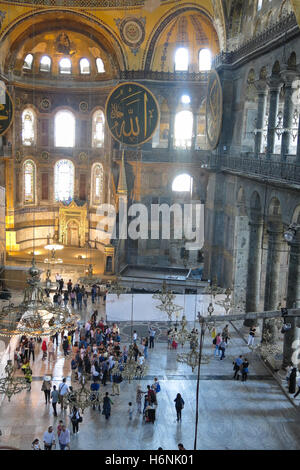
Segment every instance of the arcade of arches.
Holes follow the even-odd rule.
[[[45,247],[49,241],[65,245],[59,256],[64,263],[51,268],[53,280],[57,270],[64,279],[75,281],[86,274],[91,263],[94,275],[107,282],[123,271],[144,290],[159,276],[187,276],[177,292],[203,294],[210,281],[216,278],[219,287],[232,289],[232,302],[244,312],[278,311],[282,307],[300,309],[300,54],[300,9],[296,0],[226,0],[196,0],[192,2],[169,0],[130,0],[118,1],[70,0],[63,2],[40,0],[0,0],[0,85],[8,90],[14,104],[13,124],[0,137],[0,273],[6,287],[15,292],[24,288],[28,267],[34,254],[36,265],[43,269],[42,280],[46,280],[47,266],[43,260],[50,256]],[[179,205],[198,204],[204,208],[204,243],[196,249],[186,250],[185,239],[165,239],[160,230],[159,239],[116,240],[105,211],[98,211],[102,203],[113,206],[119,219],[122,203],[129,207],[136,203],[142,204],[150,211],[153,204]],[[148,88],[156,98],[159,110],[158,125],[151,139],[139,147],[126,146],[113,139],[106,121],[105,108],[108,97],[115,86],[125,81],[137,82]],[[211,150],[206,133],[207,85],[212,68],[218,71],[223,93],[223,120],[218,146]],[[290,330],[280,339],[282,347],[278,368],[289,366],[296,348],[291,346],[300,339],[300,320],[294,319]],[[269,343],[275,344],[279,336],[271,321],[262,323],[261,333],[267,332]],[[242,354],[252,355],[236,333],[234,355],[241,344]],[[235,325],[246,338],[251,323]],[[269,448],[288,448],[288,444],[270,441]],[[157,371],[152,362],[150,372],[163,377],[164,371]],[[266,374],[257,364],[259,380]],[[230,444],[220,443],[218,448],[236,448]],[[192,271],[200,283],[189,280]],[[289,240],[283,236],[286,232],[293,235]],[[300,448],[299,438],[292,447]],[[191,404],[191,422],[195,405]],[[15,445],[24,448],[19,440]],[[163,340],[160,348],[167,347]]]

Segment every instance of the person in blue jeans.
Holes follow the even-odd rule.
[[[213,342],[214,345],[215,343],[215,347],[214,356],[217,357],[219,356],[219,346],[222,340],[221,337],[221,333],[218,333]]]
[[[219,350],[221,351],[221,355],[220,360],[223,360],[221,359],[225,358],[225,356],[226,342],[223,340],[222,340],[219,346]]]

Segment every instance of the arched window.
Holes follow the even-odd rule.
[[[30,109],[25,109],[22,114],[22,144],[28,146],[32,146],[35,142],[35,116],[34,112]]]
[[[102,110],[98,110],[93,114],[92,127],[92,147],[103,147],[104,141],[104,124],[105,120],[103,111]]]
[[[188,95],[182,95],[181,98],[181,103],[184,104],[190,104],[190,96]]]
[[[74,196],[74,165],[70,160],[64,159],[59,161],[55,163],[54,178],[54,188],[55,200],[58,201],[70,202]]]
[[[257,11],[260,11],[262,7],[262,0],[258,0],[257,7]]]
[[[173,181],[172,186],[172,191],[177,192],[188,192],[192,193],[193,182],[193,178],[190,175],[186,174],[181,174],[176,177]]]
[[[97,72],[100,73],[105,73],[105,70],[103,60],[101,58],[97,58],[96,61]]]
[[[180,148],[190,148],[191,146],[193,127],[193,115],[191,111],[181,111],[176,114],[175,119],[175,147]]]
[[[59,63],[59,70],[61,74],[71,74],[71,60],[68,58],[62,58]]]
[[[48,56],[44,56],[41,58],[40,65],[40,71],[46,72],[50,72],[51,66],[51,58]]]
[[[199,53],[199,71],[207,71],[211,70],[211,60],[212,62],[211,52],[209,49],[205,48],[203,49],[201,49]]]
[[[180,48],[176,50],[175,57],[175,71],[188,71],[188,50],[185,48]]]
[[[74,147],[75,143],[75,118],[72,112],[65,110],[60,110],[55,116],[55,147]]]
[[[23,69],[30,70],[32,69],[33,61],[33,55],[31,54],[27,54],[24,60]]]
[[[35,201],[35,190],[36,182],[35,184],[36,174],[36,168],[34,162],[31,160],[26,160],[24,163],[23,169],[24,193],[24,204],[33,204]]]
[[[89,59],[83,58],[80,61],[80,73],[83,74],[89,74],[90,72],[90,64],[88,60]]]
[[[103,188],[103,166],[100,164],[94,164],[92,168],[92,200],[94,205],[100,204],[102,202]]]

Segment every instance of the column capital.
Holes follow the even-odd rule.
[[[299,72],[298,72],[294,70],[285,69],[287,70],[282,70],[280,73],[280,75],[286,87],[292,87],[292,83],[298,78],[299,78]]]
[[[257,91],[258,95],[265,95],[267,92],[267,84],[265,80],[259,79],[254,82],[255,87]]]
[[[270,92],[279,92],[284,82],[280,76],[276,77],[270,77],[267,79],[267,83]]]

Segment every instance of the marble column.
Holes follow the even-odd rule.
[[[174,147],[174,138],[175,120],[175,110],[170,110],[169,130],[168,141],[168,149],[173,149]]]
[[[287,302],[286,304],[287,308],[300,308],[300,236],[298,235],[295,240],[290,245],[289,269],[288,276],[287,298]],[[286,322],[292,324],[292,328],[284,333],[283,360],[282,367],[286,368],[292,360],[293,353],[297,349],[297,345],[293,342],[299,341],[298,347],[300,348],[300,318],[292,318],[286,317]]]
[[[288,129],[292,128],[293,113],[294,107],[292,97],[294,90],[292,87],[292,83],[296,78],[296,73],[293,71],[288,72],[286,70],[283,74],[285,85],[285,97],[284,101],[283,122],[283,128]],[[289,132],[285,132],[282,134],[281,155],[281,159],[282,161],[286,160],[286,157],[289,153],[291,135]]]
[[[258,101],[257,120],[256,125],[257,129],[263,129],[266,109],[266,103],[267,93],[266,82],[263,80],[258,80],[255,84],[257,91],[258,97]],[[263,133],[262,131],[258,131],[255,136],[255,154],[258,155],[261,151]]]
[[[277,310],[279,298],[279,285],[280,263],[282,246],[283,236],[281,224],[276,224],[276,226],[272,225],[268,231],[269,238],[268,243],[268,252],[266,274],[264,306],[264,311],[268,311]],[[276,333],[274,321],[270,320],[264,320],[263,325],[263,334],[267,332],[272,336],[267,340],[271,343],[275,341],[276,337]]]
[[[192,138],[191,149],[194,150],[196,149],[197,140],[198,126],[198,119],[199,113],[197,113],[194,109],[193,111],[193,131]]]
[[[267,156],[270,157],[270,155],[274,153],[275,142],[276,136],[275,128],[277,124],[277,120],[279,100],[280,91],[282,83],[280,79],[272,79],[268,81],[269,87],[270,98],[269,113],[268,125],[267,138]]]
[[[248,267],[247,289],[246,296],[246,312],[255,312],[259,311],[260,303],[260,287],[261,265],[261,261],[262,249],[261,249],[263,230],[263,221],[261,220],[249,222],[250,230],[249,250]],[[249,327],[254,325],[255,322],[252,320],[245,320],[244,325]]]

